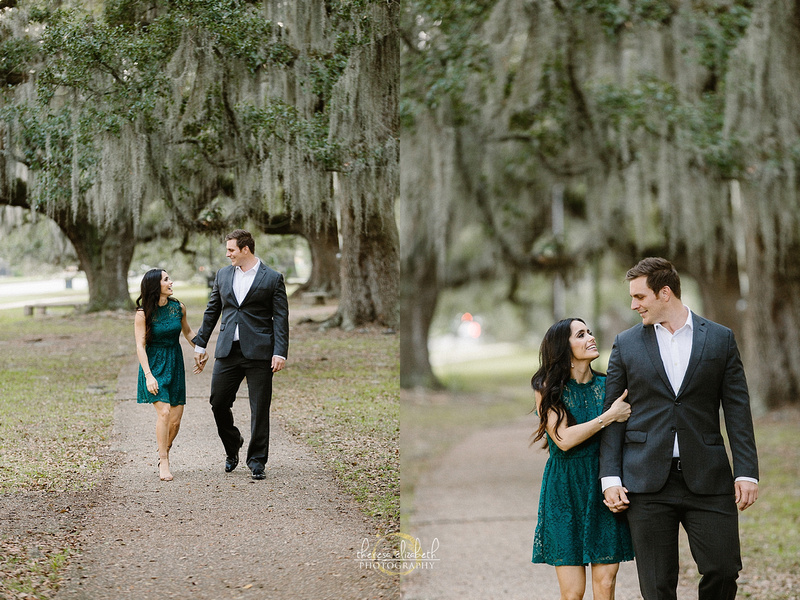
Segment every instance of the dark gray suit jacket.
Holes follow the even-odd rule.
[[[236,268],[230,265],[218,270],[200,329],[193,341],[202,347],[207,347],[208,341],[221,315],[221,323],[214,358],[226,358],[231,350],[235,328],[239,325],[239,339],[243,356],[249,359],[270,361],[273,355],[288,357],[288,304],[283,275],[266,266],[262,261],[251,287],[240,306],[237,301],[233,289],[233,276]]]
[[[684,479],[689,489],[696,494],[732,494],[734,478],[742,476],[758,479],[758,464],[746,378],[732,330],[693,314],[693,340],[691,356],[682,385],[677,395],[673,392],[661,359],[654,327],[640,324],[617,335],[609,362],[605,406],[606,410],[627,387],[629,392],[627,400],[631,405],[631,416],[627,422],[610,424],[604,431],[601,440],[600,477],[620,476],[624,485],[631,493],[650,493],[658,491],[665,484],[670,470],[675,432],[677,432]],[[733,474],[725,447],[720,422],[720,407],[722,407],[733,461]]]

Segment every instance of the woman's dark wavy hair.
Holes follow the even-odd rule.
[[[161,290],[161,280],[164,270],[159,268],[155,268],[146,272],[142,279],[140,286],[140,295],[136,301],[137,310],[143,310],[145,315],[145,344],[150,343],[152,336],[151,329],[153,316],[158,306]]]
[[[549,328],[544,337],[540,349],[540,367],[533,376],[531,380],[532,388],[540,393],[542,397],[539,413],[539,425],[532,437],[531,445],[544,438],[549,415],[551,411],[557,415],[556,430],[566,420],[567,426],[576,425],[576,420],[562,401],[562,394],[565,387],[570,378],[570,368],[572,357],[570,342],[571,330],[571,323],[576,320],[586,324],[582,319],[573,317],[558,321]],[[546,441],[543,447],[547,447]]]

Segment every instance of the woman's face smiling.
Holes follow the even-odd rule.
[[[578,320],[573,320],[570,325],[571,329],[570,342],[572,355],[574,360],[586,360],[590,362],[599,356],[599,353],[596,345],[596,341],[592,333],[584,323]]]
[[[166,271],[162,271],[162,275],[160,283],[160,293],[161,297],[169,297],[173,295],[173,283]]]

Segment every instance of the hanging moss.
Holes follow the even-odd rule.
[[[164,194],[178,222],[188,226],[201,207],[221,192],[220,177],[235,182],[233,194],[254,206],[307,215],[308,223],[332,219],[332,172],[353,173],[363,168],[387,168],[397,161],[396,140],[355,131],[358,142],[345,144],[331,132],[331,120],[351,59],[386,32],[386,23],[375,23],[375,0],[322,3],[245,2],[236,0],[185,0],[155,4],[129,0],[107,2],[104,14],[43,6],[16,14],[16,33],[1,41],[8,49],[8,74],[20,74],[27,67],[37,72],[25,93],[9,95],[3,118],[30,171],[30,194],[38,206],[85,203],[98,222],[104,222],[121,205],[138,219],[144,201]],[[28,24],[47,24],[28,37],[15,37]]]

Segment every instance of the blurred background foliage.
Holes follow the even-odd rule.
[[[796,402],[800,391],[800,352],[789,333],[800,324],[800,272],[796,249],[800,248],[800,121],[791,101],[800,73],[798,22],[785,2],[740,0],[686,3],[663,0],[560,0],[552,3],[533,0],[410,0],[402,11],[401,182],[398,216],[401,239],[402,288],[401,383],[405,388],[439,388],[442,382],[430,362],[453,358],[456,346],[444,343],[465,312],[482,314],[484,355],[503,350],[488,341],[515,341],[535,348],[547,327],[558,318],[574,314],[590,321],[607,352],[617,332],[636,323],[624,280],[626,270],[645,256],[663,255],[676,265],[690,291],[685,300],[693,310],[734,329],[744,359],[756,413]]]

